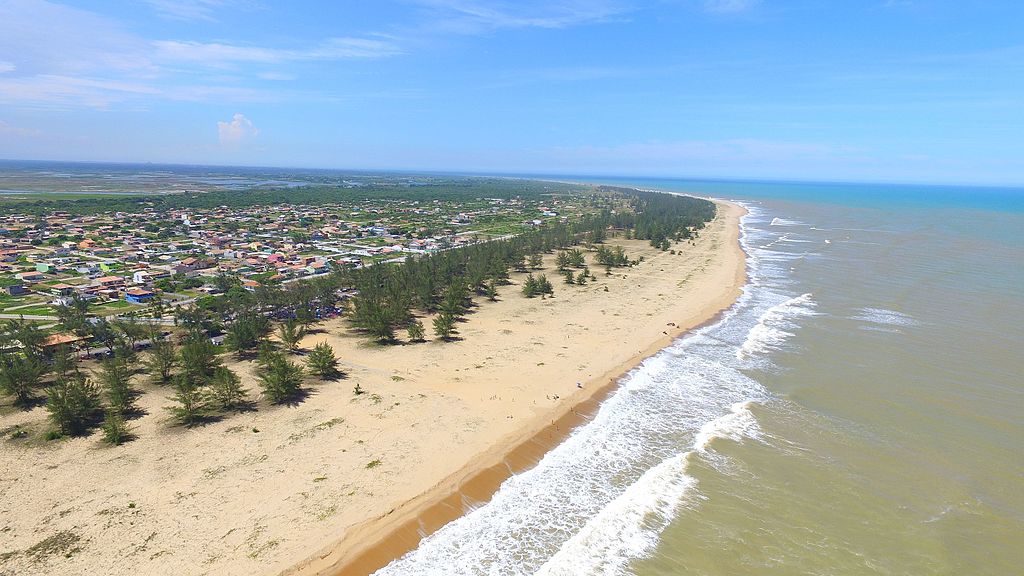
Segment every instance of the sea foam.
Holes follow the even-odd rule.
[[[657,544],[659,535],[676,514],[679,507],[698,499],[697,480],[686,472],[691,459],[708,453],[714,440],[726,439],[738,442],[746,438],[757,438],[762,434],[755,418],[750,411],[751,400],[733,404],[729,413],[704,424],[696,436],[691,450],[668,458],[648,470],[619,496],[588,521],[584,527],[565,543],[551,559],[541,567],[535,576],[573,576],[581,574],[600,576],[615,576],[627,573],[626,568],[632,560],[648,556]]]
[[[911,316],[901,312],[879,308],[864,307],[858,310],[858,314],[852,317],[853,320],[868,322],[875,324],[887,326],[903,326],[903,327],[919,325],[919,322]]]
[[[801,317],[817,315],[813,298],[811,293],[805,293],[770,308],[763,313],[756,324],[749,331],[745,340],[736,352],[737,358],[741,360],[754,355],[767,353],[780,347],[793,334],[790,330],[796,327],[794,320]]]

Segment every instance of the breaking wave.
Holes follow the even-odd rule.
[[[807,225],[803,222],[776,217],[771,220],[770,225],[773,226],[804,226]]]
[[[794,321],[797,318],[816,315],[815,304],[811,293],[806,293],[770,308],[761,315],[757,323],[749,331],[745,340],[736,352],[737,358],[741,360],[757,354],[763,354],[779,348],[789,337],[793,336],[792,330],[796,328]]]

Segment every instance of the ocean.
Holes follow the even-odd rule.
[[[422,541],[419,547],[377,572],[382,575],[707,575],[786,574],[1010,575],[1024,568],[1024,190],[977,188],[630,179],[605,182],[740,200],[750,211],[742,222],[749,280],[739,301],[716,322],[681,338],[625,376],[595,415],[531,469],[509,478],[488,503],[466,502],[468,513]]]

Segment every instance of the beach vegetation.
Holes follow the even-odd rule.
[[[422,342],[425,338],[425,328],[423,322],[419,320],[414,320],[407,326],[407,335],[410,341],[415,342]]]
[[[93,374],[103,390],[109,409],[119,414],[124,415],[136,412],[135,399],[136,393],[131,387],[130,382],[131,374],[127,363],[124,358],[116,356],[100,362],[100,372]]]
[[[50,418],[60,435],[69,436],[74,436],[83,434],[96,423],[98,416],[101,412],[100,394],[96,386],[83,375],[79,374],[69,379],[57,382],[47,389],[47,402],[46,407]]]
[[[332,347],[326,342],[321,342],[315,346],[306,359],[306,364],[308,371],[322,379],[327,380],[337,378],[341,373],[338,368],[339,362]]]
[[[353,324],[380,342],[384,343],[394,341],[395,337],[395,326],[407,319],[409,312],[409,302],[403,298],[397,298],[393,300],[385,300],[383,295],[371,296],[360,293],[359,297],[354,300],[351,318]]]
[[[291,361],[279,352],[273,352],[264,361],[265,369],[256,376],[264,395],[273,403],[282,403],[295,398],[300,390],[304,374],[302,367]]]
[[[158,384],[167,384],[171,380],[174,369],[178,366],[179,360],[177,347],[172,340],[166,339],[153,341],[148,356],[144,362],[144,367],[149,374],[152,381]]]
[[[558,270],[561,272],[570,266],[569,261],[568,254],[564,251],[559,251],[556,255],[555,263]]]
[[[182,376],[195,387],[205,385],[218,367],[222,365],[221,359],[217,357],[216,347],[206,338],[199,336],[192,336],[181,346],[179,354]]]
[[[433,327],[435,335],[442,340],[450,340],[457,331],[455,328],[455,317],[451,314],[447,312],[442,312],[435,317],[433,321]]]
[[[296,319],[290,319],[279,325],[278,337],[288,350],[293,352],[298,351],[299,343],[306,334],[306,327]]]
[[[130,440],[132,436],[130,427],[121,412],[111,408],[106,411],[104,420],[102,426],[103,441],[111,445],[120,445]]]
[[[553,287],[551,283],[544,274],[540,274],[536,280],[536,293],[541,295],[542,299],[549,295],[553,295]]]
[[[261,342],[268,336],[271,330],[270,320],[264,315],[256,313],[243,313],[235,318],[228,326],[225,342],[229,349],[233,350],[240,358],[250,354],[256,350]]]
[[[241,384],[241,380],[235,372],[223,365],[215,369],[208,386],[209,399],[219,410],[233,410],[238,409],[246,405],[248,393]]]
[[[537,295],[539,290],[537,280],[532,274],[529,274],[523,283],[522,290],[523,295],[528,298],[532,298]]]
[[[171,398],[174,404],[166,408],[178,423],[186,426],[190,426],[200,421],[207,413],[209,407],[207,396],[199,383],[191,379],[186,373],[176,375],[174,379],[175,394]]]
[[[630,262],[624,251],[623,247],[619,246],[610,247],[604,246],[599,246],[595,255],[596,261],[607,268],[614,267],[622,267],[629,266]]]
[[[72,353],[71,349],[66,345],[60,345],[55,349],[51,355],[51,371],[57,381],[65,380],[75,375],[79,374],[79,358],[77,354]]]
[[[0,389],[6,394],[14,397],[15,406],[30,407],[35,397],[35,392],[38,387],[45,372],[46,368],[43,362],[32,357],[16,354],[0,359]]]

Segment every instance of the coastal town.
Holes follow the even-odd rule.
[[[216,278],[227,275],[238,279],[245,290],[326,275],[337,268],[357,268],[506,237],[579,215],[583,208],[575,198],[483,198],[465,202],[449,201],[381,200],[312,206],[280,205],[158,211],[149,207],[137,213],[114,212],[86,216],[57,211],[36,217],[21,214],[0,216],[0,318],[22,318],[43,322],[56,320],[57,307],[69,305],[74,298],[89,302],[89,312],[96,316],[129,316],[166,320],[173,309],[220,291]]]

